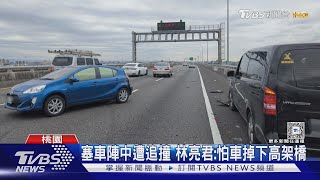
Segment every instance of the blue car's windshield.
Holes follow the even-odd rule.
[[[40,78],[40,80],[54,80],[59,79],[71,73],[77,69],[78,68],[71,67],[67,67],[69,68],[64,68],[50,73]]]

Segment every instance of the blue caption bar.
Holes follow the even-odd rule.
[[[93,144],[91,145],[81,145],[81,156],[82,162],[90,163],[91,162],[210,162],[214,161],[219,162],[249,162],[290,161],[306,161],[306,149],[305,145],[243,145],[211,145],[189,144],[152,144],[148,145],[144,144]]]

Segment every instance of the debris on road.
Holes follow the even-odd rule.
[[[222,104],[226,106],[229,106],[229,102],[227,102],[229,101],[225,102],[218,98],[219,97],[214,96],[214,97],[216,100],[217,101]]]
[[[209,92],[211,93],[222,93],[224,91],[218,90],[214,90],[214,91]]]
[[[238,138],[236,137],[231,139],[233,139],[233,140],[241,142],[243,141],[242,138]]]

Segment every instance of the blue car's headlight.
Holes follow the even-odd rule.
[[[47,86],[45,85],[41,85],[39,86],[33,87],[23,92],[23,94],[32,94],[40,92]]]

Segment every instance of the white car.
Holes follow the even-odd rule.
[[[129,76],[134,76],[147,75],[148,73],[148,68],[143,65],[140,63],[129,63],[125,64],[122,68],[126,71],[124,72]]]
[[[165,62],[159,62],[160,63],[156,63],[154,66],[153,71],[153,75],[154,77],[161,76],[166,76],[171,77],[173,73],[173,71],[169,63]]]
[[[195,63],[191,62],[193,63],[189,63],[189,68],[196,68],[196,67]]]

